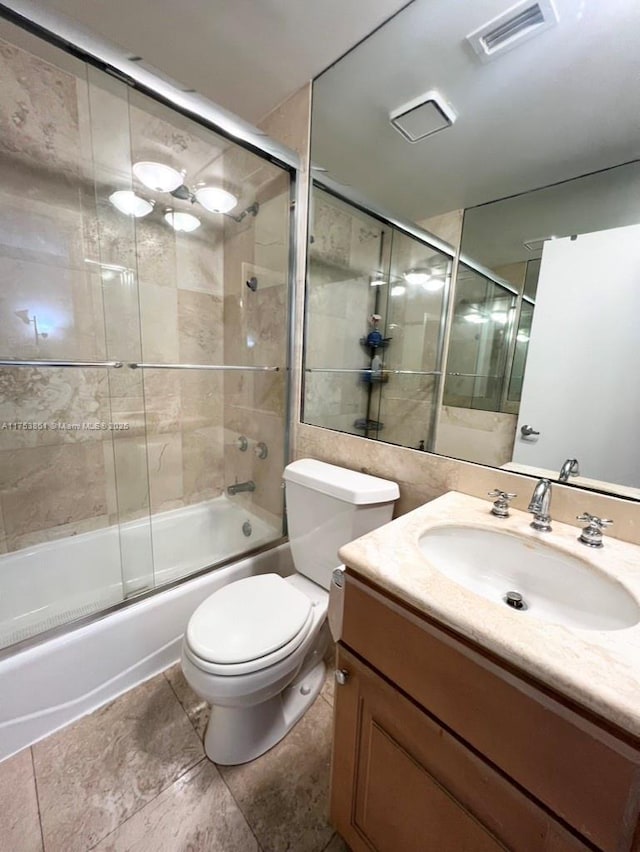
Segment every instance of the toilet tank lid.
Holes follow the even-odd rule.
[[[285,467],[283,477],[285,481],[295,483],[355,505],[382,503],[394,501],[399,498],[399,489],[397,483],[313,459],[299,459]]]

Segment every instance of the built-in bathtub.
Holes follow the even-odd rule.
[[[261,546],[280,537],[280,529],[249,512],[224,495],[209,501],[41,544],[0,556],[0,648],[10,646],[36,634],[108,608],[118,602],[189,576],[202,569]]]
[[[227,583],[254,574],[275,572],[285,576],[293,570],[287,544],[235,561],[131,602],[100,617],[98,613],[121,602],[124,596],[141,594],[176,581],[206,567],[278,539],[281,531],[223,497],[200,504],[152,516],[152,521],[135,521],[43,544],[0,557],[0,622],[14,643],[32,634],[93,614],[95,619],[74,629],[72,624],[57,634],[29,647],[5,650],[0,661],[0,760],[98,707],[179,660],[181,638],[191,613],[206,596]]]

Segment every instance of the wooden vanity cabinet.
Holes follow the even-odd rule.
[[[342,637],[337,649],[337,668],[347,673],[346,683],[336,686],[331,796],[331,820],[354,852],[482,852],[506,848],[518,852],[574,852],[597,849],[613,852],[640,850],[638,819],[640,804],[640,744],[493,658],[460,637],[347,573]]]

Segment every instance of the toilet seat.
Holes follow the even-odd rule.
[[[204,671],[227,676],[246,674],[266,668],[289,656],[305,639],[314,621],[313,605],[309,598],[277,574],[268,574],[246,578],[230,584],[215,592],[197,608],[190,620],[185,635],[185,651],[194,664]]]

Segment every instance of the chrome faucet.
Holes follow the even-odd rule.
[[[239,493],[246,492],[254,492],[256,488],[255,482],[250,480],[250,481],[240,483],[236,483],[227,487],[227,495],[233,496]]]
[[[551,527],[550,506],[551,500],[552,488],[550,480],[544,478],[539,480],[535,487],[527,510],[535,515],[530,527],[536,530],[543,532],[551,532]]]
[[[575,459],[567,459],[563,464],[560,470],[559,477],[559,482],[567,482],[570,476],[578,477],[580,474],[579,464],[578,460],[574,458]]]

